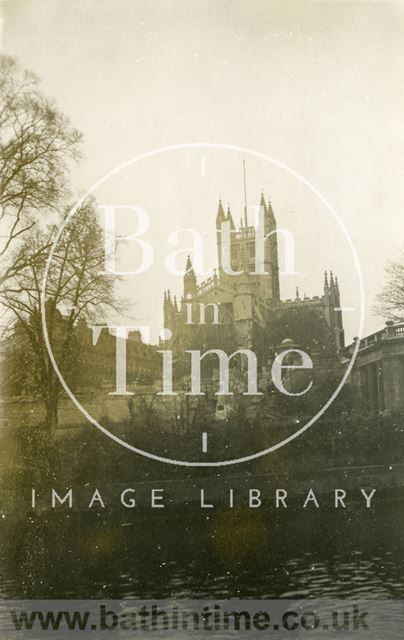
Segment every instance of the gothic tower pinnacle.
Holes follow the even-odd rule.
[[[184,296],[196,297],[197,293],[197,281],[195,273],[192,264],[191,259],[189,253],[187,257],[186,269],[183,280],[184,284]]]

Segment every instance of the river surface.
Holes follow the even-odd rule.
[[[8,598],[205,598],[310,598],[319,597],[402,598],[404,593],[404,501],[387,495],[368,510],[360,502],[352,503],[344,510],[303,508],[298,502],[284,510],[217,507],[210,510],[202,510],[193,506],[179,506],[168,510],[142,509],[107,512],[70,512],[66,510],[27,514],[24,518],[5,517],[2,521],[0,596]]]

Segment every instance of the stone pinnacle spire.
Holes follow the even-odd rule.
[[[220,198],[219,202],[217,214],[216,219],[216,226],[219,227],[221,226],[222,222],[223,222],[227,219],[226,218],[222,203]]]
[[[228,206],[227,210],[227,214],[226,221],[230,223],[230,227],[233,231],[235,228],[235,226],[233,218],[231,213],[230,206]]]

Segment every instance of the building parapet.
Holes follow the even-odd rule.
[[[213,289],[217,286],[218,282],[218,278],[216,274],[203,281],[197,287],[197,294],[199,295],[204,294]]]
[[[374,346],[382,341],[404,338],[404,322],[395,325],[392,323],[388,322],[384,328],[380,330],[361,339],[359,349],[362,350],[373,347]],[[352,350],[354,348],[354,344],[352,344],[347,347],[348,350]],[[356,338],[353,339],[356,341]]]
[[[306,296],[302,298],[289,299],[281,300],[281,304],[284,305],[290,305],[288,306],[296,305],[300,305],[321,304],[325,301],[323,296],[318,296],[308,297]]]
[[[238,231],[232,234],[232,240],[242,240],[248,238],[254,239],[255,238],[256,228],[253,226],[248,226],[247,228],[243,227]]]

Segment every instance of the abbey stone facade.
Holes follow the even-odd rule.
[[[204,350],[212,348],[224,348],[230,341],[234,348],[251,348],[258,354],[264,351],[264,357],[268,356],[268,349],[275,353],[277,345],[286,339],[306,349],[314,359],[323,354],[337,362],[344,345],[344,332],[340,307],[340,293],[337,278],[325,273],[322,295],[300,298],[297,290],[295,300],[281,300],[280,295],[277,223],[270,201],[266,202],[262,194],[259,208],[264,212],[264,229],[266,238],[264,253],[264,274],[255,276],[255,246],[257,227],[247,225],[246,215],[237,229],[229,207],[226,213],[220,200],[216,220],[216,231],[218,263],[212,277],[198,284],[189,255],[183,280],[183,292],[180,300],[168,290],[164,292],[164,326],[171,331],[172,336],[166,345],[173,349],[195,348]],[[230,266],[233,271],[241,271],[240,275],[230,275],[224,270],[222,262],[222,226],[226,221],[230,227]],[[218,317],[215,318],[215,309],[211,302],[217,305]]]

